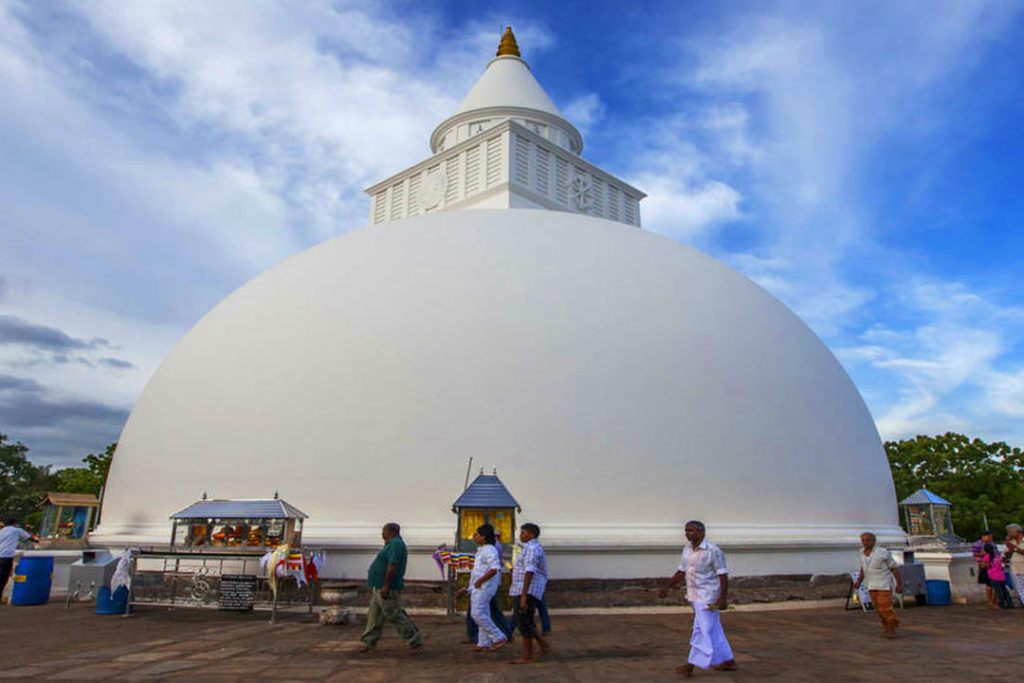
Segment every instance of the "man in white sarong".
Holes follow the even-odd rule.
[[[696,520],[685,523],[685,533],[688,543],[683,550],[679,567],[666,585],[660,592],[660,597],[666,597],[669,591],[685,578],[687,599],[694,609],[694,618],[689,655],[686,665],[676,668],[676,673],[691,678],[695,666],[705,669],[713,667],[718,670],[736,670],[737,666],[721,625],[720,612],[727,609],[728,575],[724,554],[718,547],[705,539],[705,524]]]
[[[468,586],[459,592],[470,592],[470,614],[477,626],[478,634],[477,644],[473,649],[478,652],[492,652],[498,650],[508,642],[507,637],[495,624],[491,616],[491,602],[500,587],[501,577],[501,560],[496,547],[495,531],[492,525],[484,524],[477,529],[474,538],[478,548]]]

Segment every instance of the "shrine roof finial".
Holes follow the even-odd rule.
[[[506,27],[505,31],[501,39],[496,53],[496,57],[507,56],[522,57],[514,35],[512,31],[511,27]]]

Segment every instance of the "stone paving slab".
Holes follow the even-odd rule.
[[[376,653],[359,655],[361,625],[325,626],[295,614],[270,625],[265,614],[238,614],[199,610],[143,608],[130,618],[94,615],[83,608],[70,613],[55,604],[32,608],[0,608],[0,630],[4,635],[5,664],[0,680],[169,680],[250,681],[272,672],[276,681],[464,681],[468,683],[499,683],[519,681],[675,681],[674,667],[685,660],[692,617],[684,613],[592,613],[574,616],[554,611],[555,631],[550,640],[555,650],[549,658],[523,668],[509,665],[512,647],[493,654],[473,654],[465,643],[464,619],[421,615],[414,618],[426,635],[426,652],[414,657],[392,631],[387,631]],[[723,623],[741,668],[736,673],[698,672],[697,678],[724,682],[766,679],[786,681],[970,680],[983,670],[986,683],[1023,680],[1024,657],[1024,610],[992,611],[983,606],[913,607],[902,612],[902,637],[892,642],[879,638],[875,615],[833,607],[822,609],[724,613]],[[39,642],[60,644],[41,653]]]

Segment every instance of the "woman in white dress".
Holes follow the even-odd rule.
[[[473,649],[478,652],[497,650],[507,643],[507,638],[494,623],[490,615],[490,603],[499,588],[501,580],[501,563],[495,544],[495,533],[492,525],[484,524],[478,528],[474,536],[474,541],[479,544],[468,586],[465,590],[470,594],[470,613],[478,628],[478,643]]]

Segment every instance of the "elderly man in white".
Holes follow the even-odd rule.
[[[693,519],[685,524],[685,535],[689,543],[684,547],[678,569],[659,594],[664,598],[681,580],[686,579],[686,596],[694,610],[694,618],[689,657],[685,666],[676,668],[676,673],[691,678],[695,666],[706,669],[712,667],[719,670],[736,670],[737,666],[730,646],[724,634],[720,619],[720,611],[727,609],[728,583],[728,571],[723,553],[716,545],[705,539],[705,524]]]

